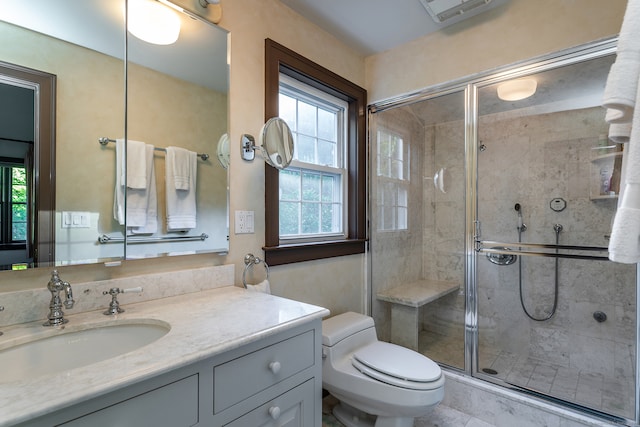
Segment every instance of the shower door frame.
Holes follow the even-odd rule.
[[[370,105],[368,113],[372,114],[391,108],[416,102],[425,101],[453,93],[464,91],[465,113],[464,117],[465,137],[464,157],[465,175],[465,217],[464,244],[465,272],[464,365],[464,370],[448,366],[444,367],[506,388],[520,393],[522,390],[479,370],[478,339],[479,332],[478,321],[478,293],[477,260],[480,255],[481,233],[478,215],[478,162],[477,155],[479,147],[478,134],[478,89],[503,81],[549,70],[614,54],[617,46],[617,36],[507,66],[453,81]],[[552,396],[540,393],[532,393],[535,397],[561,405],[578,411],[614,421],[636,424],[640,423],[640,360],[638,353],[640,346],[640,292],[636,291],[635,394],[635,419],[630,419],[604,413],[579,406]],[[640,264],[636,264],[636,289],[640,289]],[[369,307],[373,306],[373,283],[369,287]],[[542,256],[555,256],[548,253]]]

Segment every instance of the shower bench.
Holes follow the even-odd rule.
[[[421,307],[442,297],[458,290],[460,285],[456,282],[426,279],[380,291],[376,295],[378,300],[385,301],[391,303],[391,342],[414,350],[418,351],[418,341],[420,329],[420,318],[419,313]]]

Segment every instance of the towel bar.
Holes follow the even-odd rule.
[[[102,146],[106,145],[110,142],[114,143],[117,141],[116,140],[108,138],[109,137],[102,137],[98,139],[98,141]],[[208,160],[209,156],[208,154],[204,153],[200,154],[196,155],[201,158],[204,161]],[[154,147],[154,151],[159,151],[166,152],[166,149],[161,147]]]
[[[199,240],[203,241],[209,237],[205,232],[200,235],[186,236],[165,236],[153,237],[127,236],[126,242],[129,244],[158,243],[180,241],[190,241]],[[113,237],[103,234],[98,237],[98,243],[102,244],[117,243],[124,242],[124,237]]]

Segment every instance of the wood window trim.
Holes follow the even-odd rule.
[[[21,80],[30,82],[37,85],[39,98],[37,116],[38,114],[38,124],[34,144],[34,170],[32,181],[33,192],[29,203],[33,204],[33,215],[30,219],[32,234],[31,238],[34,243],[30,248],[30,255],[33,256],[35,265],[39,267],[54,265],[55,255],[55,164],[56,108],[56,89],[57,77],[52,74],[5,62],[0,61],[0,73]]]
[[[265,253],[265,261],[270,265],[278,265],[361,253],[365,252],[366,232],[366,103],[366,90],[350,82],[334,73],[270,39],[265,39],[265,121],[279,115],[279,73],[289,75],[311,86],[319,88],[347,102],[349,106],[347,117],[348,138],[347,147],[347,234],[348,238],[339,240],[310,243],[280,244],[279,233],[279,170],[265,165],[265,245],[263,249]]]

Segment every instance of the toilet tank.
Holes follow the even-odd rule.
[[[354,312],[347,312],[342,314],[332,317],[322,322],[322,345],[327,346],[333,346],[346,338],[368,329],[374,340],[377,340],[373,318]]]

